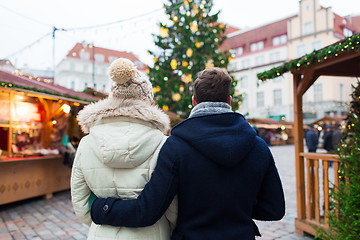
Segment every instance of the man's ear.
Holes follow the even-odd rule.
[[[230,104],[231,106],[232,96],[230,96],[228,102],[229,106]]]
[[[193,95],[192,98],[192,103],[194,107],[198,104],[197,103]]]

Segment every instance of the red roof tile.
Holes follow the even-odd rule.
[[[89,61],[93,61],[94,56],[93,55],[93,51],[95,54],[100,54],[104,55],[104,62],[108,64],[110,64],[109,57],[124,58],[126,58],[134,62],[138,62],[142,63],[143,67],[138,67],[139,70],[144,70],[148,67],[143,63],[132,53],[113,50],[94,46],[94,50],[92,46],[93,45],[87,44],[86,43],[85,48],[82,43],[77,43],[69,52],[66,57],[71,58],[75,58],[80,59],[80,51],[84,51],[89,53],[90,57]]]
[[[360,24],[359,26],[360,21],[359,19],[359,22],[357,22],[355,17],[355,22],[353,21],[351,21],[345,17],[342,17],[334,13],[334,27],[335,33],[341,36],[342,37],[344,37],[343,32],[344,28],[346,28],[354,32],[353,33],[353,34],[357,33],[360,29]],[[357,29],[355,26],[356,22],[357,23]]]
[[[271,47],[272,45],[272,38],[278,36],[282,35],[287,33],[287,21],[294,16],[287,18],[265,25],[251,30],[240,33],[230,37],[224,42],[224,47],[228,49],[234,49],[239,47],[243,47],[243,54],[250,52],[250,44],[259,41],[264,40],[264,48]]]

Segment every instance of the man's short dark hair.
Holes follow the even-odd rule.
[[[199,72],[197,78],[194,82],[194,98],[197,103],[206,102],[228,102],[230,97],[231,91],[231,85],[232,79],[230,75],[224,70],[220,68],[215,67],[211,67]]]

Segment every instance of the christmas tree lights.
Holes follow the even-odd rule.
[[[226,69],[229,62],[232,58],[228,51],[219,51],[220,47],[226,38],[225,33],[226,25],[217,23],[219,12],[212,14],[211,11],[213,4],[212,0],[186,0],[182,1],[170,0],[164,6],[168,20],[159,24],[160,33],[155,38],[155,45],[159,48],[155,51],[149,51],[154,60],[154,66],[148,70],[151,81],[154,87],[155,99],[158,105],[165,110],[169,110],[182,117],[187,117],[191,110],[192,83],[196,78],[196,74],[207,67],[213,66]],[[237,95],[233,97],[233,110],[237,110],[241,96]],[[235,80],[232,87],[232,94],[237,83]]]

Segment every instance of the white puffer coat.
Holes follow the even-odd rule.
[[[76,214],[82,222],[90,226],[88,239],[142,239],[165,240],[170,239],[170,228],[168,218],[173,225],[177,215],[177,206],[174,202],[165,215],[155,225],[144,228],[128,228],[96,225],[91,220],[88,202],[91,190],[99,198],[114,197],[119,197],[123,199],[132,199],[137,197],[150,178],[156,163],[159,151],[166,139],[165,135],[169,130],[169,117],[157,107],[144,101],[117,99],[112,97],[89,105],[79,112],[77,119],[83,131],[89,134],[82,138],[77,150],[72,171],[71,184],[72,203]]]

